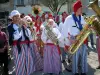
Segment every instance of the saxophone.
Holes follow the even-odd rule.
[[[96,12],[98,20],[99,20],[99,23],[97,20],[96,21],[94,17],[92,17],[88,20],[86,21],[88,22],[86,26],[85,24],[85,26],[78,36],[76,38],[75,44],[74,42],[69,48],[69,53],[71,54],[75,54],[76,52],[83,43],[87,37],[88,37],[92,30],[90,28],[89,30],[89,25],[90,25],[95,28],[96,33],[100,35],[100,29],[99,31],[100,26],[100,22],[99,24],[100,20],[100,9],[98,5],[98,0],[93,1],[95,2],[90,3],[89,7],[90,7]]]

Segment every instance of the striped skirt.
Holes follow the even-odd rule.
[[[20,47],[21,45],[21,50],[20,54],[18,54],[18,50],[16,45],[13,46],[13,53],[14,57],[15,67],[16,75],[30,75],[33,71],[33,60],[32,55],[30,50],[31,50],[29,46],[26,44],[21,44]]]
[[[59,74],[60,71],[61,73],[61,61],[58,49],[56,45],[52,44],[47,44],[45,45],[44,46],[44,68],[43,69],[44,73],[52,73]]]
[[[31,52],[34,64],[33,67],[33,71],[38,71],[43,70],[43,60],[40,55],[39,52],[39,51],[36,44],[34,43],[36,42],[31,42],[30,44]]]
[[[12,49],[13,50],[13,54],[15,67],[15,71],[16,75],[27,75],[27,73],[25,63],[25,52],[23,47],[22,46],[20,54],[18,54],[18,50],[16,45],[14,45]]]

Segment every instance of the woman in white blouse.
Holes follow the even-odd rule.
[[[46,27],[44,27],[41,37],[41,38],[45,45],[44,46],[44,68],[43,69],[44,73],[49,73],[51,75],[54,73],[56,74],[60,74],[58,73],[61,72],[61,64],[60,55],[60,51],[58,45],[55,45],[53,41],[47,37],[47,30],[44,28]],[[63,39],[60,32],[59,31],[55,26],[54,24],[55,24],[54,20],[53,19],[49,19],[48,21],[48,25],[52,30],[52,31],[57,37],[58,41],[62,41]]]

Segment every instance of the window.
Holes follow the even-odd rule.
[[[39,0],[30,0],[32,1],[32,5],[39,4]]]
[[[17,0],[17,4],[15,5],[24,5],[24,0]]]
[[[94,0],[89,0],[89,2],[92,2]]]

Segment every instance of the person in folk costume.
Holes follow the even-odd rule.
[[[65,42],[63,42],[61,43],[60,41],[59,46],[60,46],[60,49],[62,54],[62,62],[64,64],[65,68],[68,72],[71,72],[71,63],[68,64],[65,64],[67,62],[65,60],[66,59],[66,52],[65,52],[66,49],[65,49]],[[60,24],[59,24],[59,30],[62,34],[63,35],[63,32],[62,31],[63,31],[63,24],[64,24],[65,20],[66,17],[68,16],[66,12],[64,12],[62,13],[62,21],[60,22]],[[68,61],[70,60],[68,59]],[[67,54],[68,54],[68,53]],[[68,55],[69,56],[69,55]]]
[[[45,73],[49,73],[51,75],[54,73],[55,74],[59,75],[59,74],[61,71],[61,62],[60,55],[61,51],[60,53],[60,49],[57,44],[56,46],[52,40],[48,38],[47,33],[45,27],[42,32],[41,38],[44,43],[44,52],[43,50],[44,54],[44,57],[43,55],[44,59],[44,65],[43,72]],[[52,30],[52,32],[56,33],[54,34],[57,35],[57,39],[62,42],[63,38],[61,34],[57,28],[55,27],[55,23],[53,19],[49,19],[48,22],[47,26],[48,25]]]
[[[68,16],[65,20],[63,28],[63,33],[64,37],[69,39],[70,43],[68,47],[68,45],[66,45],[66,49],[68,49],[70,45],[71,44],[75,42],[75,38],[80,32],[83,28],[84,25],[86,25],[86,23],[82,15],[81,16],[82,12],[82,4],[80,0],[76,1],[73,5],[73,9],[74,13],[73,14]],[[87,48],[85,42],[74,55],[73,53],[72,60],[72,73],[75,75],[79,75],[79,71],[78,73],[79,68],[78,67],[80,62],[81,67],[81,71],[82,69],[81,74],[82,75],[86,75],[87,71],[88,73],[87,66],[87,49],[86,51]]]
[[[22,36],[21,40],[22,44],[19,46],[23,46],[25,53],[25,63],[27,74],[28,75],[29,75],[33,72],[35,71],[34,66],[33,68],[34,64],[32,55],[31,51],[32,53],[30,45],[31,42],[30,39],[31,32],[28,27],[27,22],[25,19],[25,18],[21,20],[23,21],[19,23],[23,26],[21,26],[22,32]]]
[[[96,47],[98,52],[98,56],[99,66],[95,69],[100,69],[100,36],[98,34],[96,37]]]
[[[4,72],[3,75],[8,75],[8,41],[7,36],[5,32],[1,31],[3,26],[2,25],[1,23],[0,26],[0,63],[2,63],[2,66],[4,62],[4,69],[3,67]],[[1,65],[0,64],[0,66],[1,66]]]
[[[66,58],[66,54],[64,50],[64,44],[59,43],[60,49],[62,52],[62,63],[64,63]],[[62,20],[60,24],[59,25],[59,30],[62,34],[63,25],[66,17],[67,17],[66,13],[63,12],[62,15]]]
[[[8,16],[12,19],[12,23],[8,26],[9,40],[9,45],[12,46],[13,56],[14,57],[15,71],[16,75],[27,75],[27,73],[25,63],[25,54],[24,47],[19,45],[23,45],[19,42],[21,42],[22,36],[22,31],[20,27],[19,28],[20,14],[17,10],[13,10],[10,14],[10,16]]]
[[[42,30],[47,23],[49,18],[50,19],[53,19],[53,17],[51,13],[46,13],[45,16],[45,21],[42,23],[41,28]],[[58,25],[56,24],[58,23],[55,23],[55,27],[58,29],[59,29]]]
[[[25,17],[25,14],[23,13],[21,13],[20,17],[23,18]]]
[[[35,24],[37,37],[37,46],[40,53],[42,53],[42,51],[41,40],[40,36],[41,38],[41,26],[42,24],[41,17],[37,15],[36,18]]]
[[[31,17],[33,22],[35,21],[35,17],[31,14],[29,14],[27,15]]]
[[[48,13],[48,19],[53,19],[53,15],[50,13]],[[55,25],[55,26],[58,30],[59,28],[56,22]]]
[[[30,29],[29,37],[30,43],[29,41],[30,46],[29,46],[31,50],[32,57],[33,61],[33,71],[38,71],[43,69],[43,61],[38,51],[38,49],[36,43],[36,28],[33,26],[29,24],[32,23],[32,20],[30,16],[25,16],[24,20],[25,18],[27,20],[29,31]],[[29,22],[31,23],[28,23]],[[31,61],[32,61],[32,60],[31,59]]]
[[[55,14],[55,18],[54,19],[57,24],[58,25],[59,25],[60,19],[59,15]]]
[[[96,69],[100,69],[100,35],[98,34],[96,34],[96,49],[98,54],[98,58],[99,64]],[[99,21],[98,18],[94,17],[95,19],[95,20]],[[94,30],[96,29],[94,28],[93,28]]]
[[[43,13],[41,17],[42,23],[45,21],[45,13]]]

